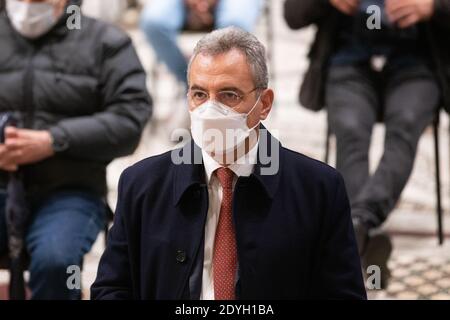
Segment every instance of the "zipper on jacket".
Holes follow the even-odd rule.
[[[23,84],[23,116],[24,116],[23,123],[23,127],[32,129],[34,114],[34,100],[33,102],[34,94],[33,86],[34,84],[34,79],[33,62],[35,54],[36,49],[34,47],[30,54],[28,59],[24,77]]]

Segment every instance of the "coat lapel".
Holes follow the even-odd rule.
[[[192,142],[183,147],[182,153],[187,152],[192,152],[191,163],[182,163],[176,166],[176,173],[174,176],[174,193],[173,203],[176,212],[173,229],[174,231],[170,234],[172,247],[177,249],[174,253],[174,263],[177,264],[179,271],[176,276],[178,280],[173,282],[177,284],[176,295],[176,299],[190,299],[189,293],[186,289],[189,281],[189,277],[195,268],[198,261],[199,250],[203,242],[205,226],[208,208],[208,194],[203,164],[195,154],[202,151]],[[196,282],[201,280],[201,271],[197,277]],[[194,158],[197,158],[198,163],[194,163]]]
[[[272,174],[268,174],[264,169],[272,164],[260,160],[263,158],[281,163],[281,146],[277,140],[261,125],[261,137],[258,153],[258,160],[253,173],[250,177],[240,177],[235,187],[233,203],[233,214],[236,230],[236,236],[238,252],[240,277],[236,290],[238,299],[247,299],[245,297],[258,296],[262,293],[257,291],[261,284],[257,270],[261,239],[264,235],[261,231],[263,223],[270,211],[272,201],[277,191],[280,178],[280,167]]]
[[[190,299],[187,284],[193,285],[197,288],[190,291],[196,293],[202,277],[202,269],[197,265],[203,263],[202,245],[204,241],[204,233],[209,203],[204,167],[201,158],[201,149],[191,141],[181,151],[181,156],[186,152],[190,152],[190,163],[182,163],[177,165],[174,180],[173,204],[176,212],[173,229],[169,239],[174,249],[174,261],[177,265],[179,272],[175,275],[172,283],[176,283],[176,299]],[[279,169],[275,174],[269,175],[265,174],[264,168],[270,165],[261,160],[261,156],[270,157],[281,163],[281,145],[262,125],[261,130],[266,130],[266,139],[261,140],[258,155],[258,160],[253,173],[250,177],[240,177],[235,188],[233,204],[233,212],[236,229],[240,274],[240,280],[237,287],[238,296],[242,293],[244,299],[257,285],[256,268],[258,246],[262,221],[269,212],[270,204],[277,190],[280,177]],[[191,274],[195,274],[195,279],[189,279]],[[193,162],[197,158],[197,163]]]

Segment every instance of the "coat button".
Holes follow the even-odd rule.
[[[176,261],[179,263],[184,263],[186,260],[186,252],[182,250],[178,250],[176,253]]]

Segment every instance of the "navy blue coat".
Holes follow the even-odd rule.
[[[262,175],[260,170],[264,168],[259,155],[254,172],[250,177],[240,177],[235,185],[233,209],[239,264],[239,280],[236,287],[236,295],[241,299],[365,299],[366,295],[345,186],[342,177],[332,168],[320,162],[279,146],[279,169],[276,175]],[[124,171],[119,181],[119,196],[114,223],[110,233],[106,249],[101,259],[96,280],[91,289],[91,298],[98,299],[199,299],[200,295],[202,276],[204,231],[208,208],[208,191],[205,182],[204,166],[200,164],[174,164],[170,152],[140,161]],[[192,142],[180,151],[182,155],[187,150],[199,152],[199,148]]]

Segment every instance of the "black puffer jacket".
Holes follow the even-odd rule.
[[[57,189],[66,188],[80,188],[102,195],[106,195],[106,165],[115,158],[132,153],[137,146],[143,129],[151,114],[152,104],[145,85],[145,74],[130,39],[124,32],[113,26],[97,20],[81,16],[81,30],[69,30],[66,26],[67,15],[63,16],[59,23],[46,35],[34,41],[27,40],[19,35],[12,27],[5,11],[0,9],[0,112],[14,111],[23,119],[29,128],[49,130],[53,136],[58,151],[55,156],[41,162],[24,167],[26,188],[30,196],[40,197]],[[68,5],[81,5],[80,0],[69,0]],[[2,185],[5,180],[5,172],[2,172]]]
[[[300,92],[300,103],[308,109],[319,110],[324,107],[324,93],[326,72],[329,58],[336,44],[337,35],[340,19],[345,16],[331,5],[329,0],[285,0],[284,7],[284,18],[291,29],[299,29],[313,24],[317,25],[317,33],[309,54],[310,65],[303,82]],[[435,12],[430,21],[420,24],[420,28],[423,28],[426,35],[426,42],[432,61],[435,73],[441,86],[443,98],[443,106],[450,112],[450,0],[435,0]]]

